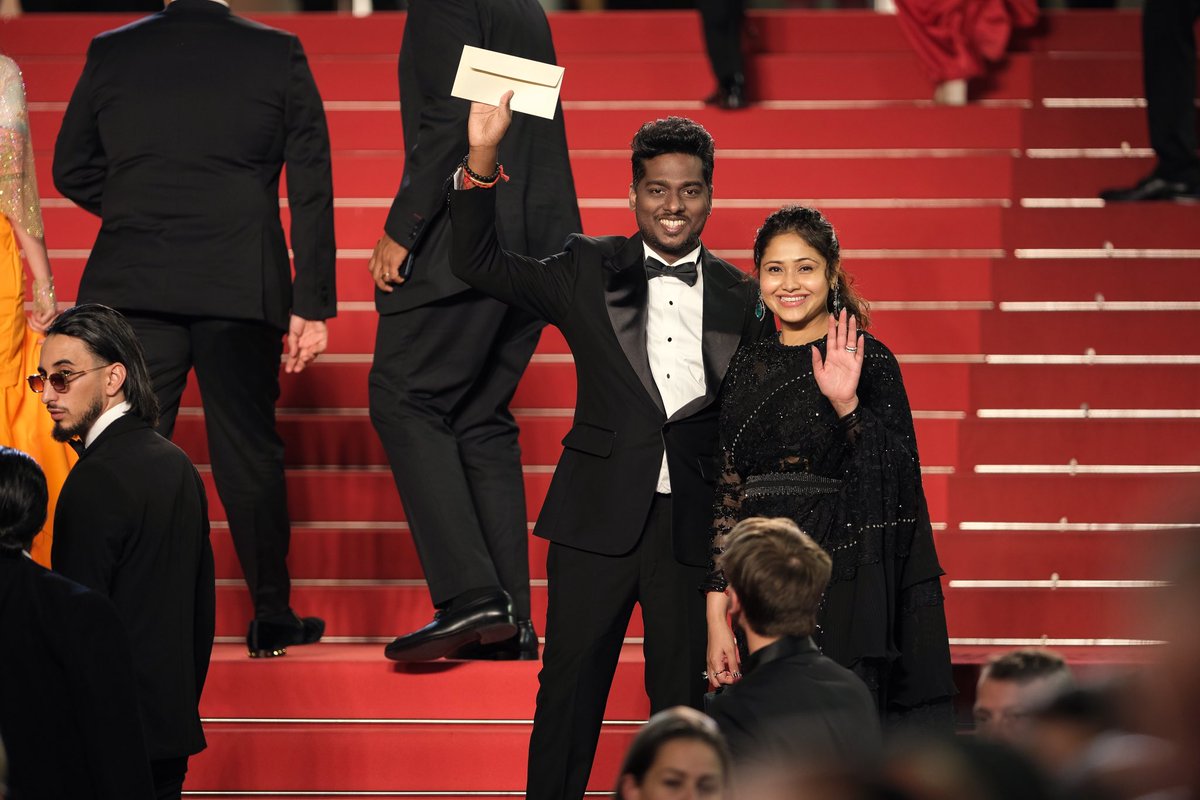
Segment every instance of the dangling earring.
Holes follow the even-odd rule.
[[[832,294],[832,312],[835,317],[839,317],[842,310],[842,300],[840,292],[840,285],[835,282],[831,290]]]
[[[760,291],[758,296],[755,311],[755,316],[758,321],[762,321],[764,319],[766,310],[764,302]]]

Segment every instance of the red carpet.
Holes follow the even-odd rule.
[[[876,308],[876,333],[899,355],[915,415],[931,508],[947,577],[947,608],[956,663],[971,664],[1008,645],[1045,641],[1080,663],[1132,663],[1152,657],[1154,632],[1142,610],[1159,570],[1155,560],[1183,530],[1183,502],[1200,494],[1200,206],[1102,207],[1097,190],[1135,181],[1152,167],[1141,97],[1138,16],[1100,12],[1051,15],[1017,41],[1015,52],[966,109],[936,108],[893,18],[862,12],[756,13],[752,81],[764,103],[741,113],[719,112],[698,104],[711,87],[694,14],[556,14],[552,21],[565,79],[566,121],[586,230],[592,234],[633,230],[626,204],[629,138],[644,119],[676,112],[701,120],[717,138],[716,209],[704,238],[719,253],[748,269],[752,232],[768,211],[789,200],[821,205],[839,229],[847,264]],[[248,616],[247,601],[219,504],[212,493],[219,590],[218,646],[204,699],[210,750],[194,760],[187,787],[194,796],[499,796],[521,794],[536,664],[440,664],[404,671],[383,660],[380,642],[426,622],[431,611],[403,513],[364,408],[375,321],[365,264],[402,170],[395,65],[403,15],[359,19],[321,16],[266,18],[301,35],[327,104],[334,149],[341,314],[331,325],[331,351],[301,376],[283,378],[281,426],[288,445],[295,606],[328,618],[330,642],[268,662],[249,661],[238,643]],[[51,255],[62,300],[72,299],[98,222],[55,195],[49,176],[54,137],[90,37],[125,18],[29,18],[0,25],[0,49],[18,59],[26,76]],[[531,521],[541,505],[574,403],[574,370],[561,336],[548,330],[517,395]],[[591,789],[610,790],[621,750],[646,712],[635,618],[610,704]],[[203,469],[208,459],[198,393],[190,386],[176,438]],[[530,539],[536,619],[544,617],[544,541]]]

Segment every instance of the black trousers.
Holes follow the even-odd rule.
[[[527,514],[517,426],[508,405],[533,354],[544,322],[472,290],[422,307],[380,317],[369,384],[370,416],[387,454],[435,607],[443,607],[457,595],[472,589],[503,587],[512,597],[517,618],[530,618]]]
[[[1150,139],[1158,160],[1155,173],[1164,179],[1200,183],[1200,157],[1197,153],[1196,108],[1196,40],[1194,26],[1200,14],[1200,0],[1146,0],[1143,12],[1143,55],[1144,79]]]
[[[745,0],[697,0],[697,6],[701,14],[706,47],[713,71],[718,82],[723,84],[743,76],[745,71],[741,40]]]
[[[659,494],[654,501],[637,547],[625,556],[605,556],[551,543],[548,558],[549,599],[546,640],[529,755],[526,800],[577,800],[584,795],[602,725],[605,708],[626,631],[635,603],[641,603],[644,627],[645,683],[652,713],[680,704],[701,708],[706,683],[702,678],[706,649],[705,602],[699,588],[707,569],[679,564],[673,553],[670,498]]]
[[[290,580],[286,564],[290,535],[284,467],[284,445],[276,430],[275,405],[278,399],[282,331],[264,322],[202,318],[131,311],[125,312],[142,345],[160,407],[159,434],[171,438],[189,369],[194,368],[202,397],[214,481],[228,519],[231,535],[258,617],[269,617],[289,611]]]

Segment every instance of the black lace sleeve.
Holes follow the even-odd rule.
[[[713,524],[710,530],[710,549],[709,572],[700,588],[702,592],[724,592],[727,586],[723,573],[715,567],[715,559],[724,549],[724,538],[741,518],[742,496],[742,478],[735,465],[732,451],[738,404],[736,399],[741,386],[743,366],[748,356],[748,349],[742,348],[733,356],[721,393],[720,428],[722,471],[716,486],[713,504]]]

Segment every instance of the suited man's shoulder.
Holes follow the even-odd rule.
[[[579,233],[572,233],[567,238],[565,246],[566,251],[574,253],[591,253],[597,255],[602,259],[609,259],[616,255],[628,242],[630,237],[614,235],[594,237]]]

